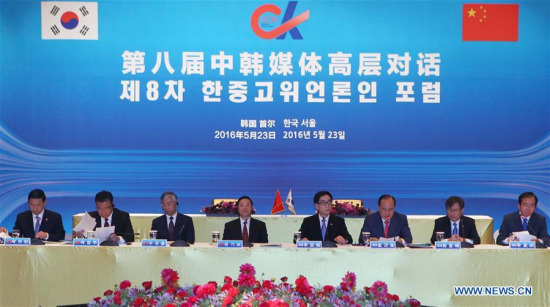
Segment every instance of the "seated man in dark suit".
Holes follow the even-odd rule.
[[[14,229],[19,229],[21,236],[27,238],[35,238],[47,241],[57,241],[64,240],[65,236],[65,232],[62,221],[61,215],[55,212],[45,209],[46,201],[46,196],[43,190],[35,189],[29,193],[28,198],[29,210],[19,214],[17,216]],[[8,232],[4,227],[0,227],[0,232]]]
[[[194,225],[191,217],[178,212],[178,202],[177,195],[172,192],[164,192],[161,196],[161,206],[165,214],[154,219],[152,222],[151,230],[157,230],[157,239],[166,239],[169,241],[182,240],[192,244],[195,242],[195,238]]]
[[[131,222],[130,217],[128,213],[115,208],[114,207],[113,196],[111,192],[103,190],[95,195],[95,200],[97,211],[89,212],[90,216],[96,219],[96,225],[94,229],[101,227],[106,227],[115,226],[115,234],[117,235],[119,243],[130,242],[134,242],[134,231]]]
[[[379,211],[374,214],[366,216],[364,222],[361,232],[371,232],[371,241],[377,241],[381,238],[393,238],[404,245],[412,243],[412,235],[408,223],[407,216],[396,212],[395,207],[396,203],[395,198],[391,195],[385,194],[379,197],[378,202]],[[363,239],[360,233],[359,238],[360,244],[364,244]]]
[[[446,216],[436,219],[435,221],[433,233],[431,239],[431,243],[434,244],[436,237],[436,232],[444,232],[444,239],[448,239],[450,241],[466,242],[472,244],[480,244],[480,238],[477,231],[474,219],[463,215],[465,203],[462,197],[452,196],[447,199],[445,203],[447,214]]]
[[[538,200],[537,196],[532,192],[523,192],[518,198],[518,211],[505,215],[500,228],[496,243],[502,245],[508,245],[510,240],[509,235],[514,232],[528,231],[533,236],[537,237],[536,241],[547,246],[550,246],[550,238],[548,234],[546,219],[535,212],[537,206]]]
[[[246,196],[241,196],[237,202],[237,210],[239,215],[238,219],[226,223],[224,229],[222,240],[242,240],[243,242],[258,243],[268,243],[268,235],[265,223],[259,220],[250,217],[253,211],[253,203],[250,197]]]
[[[316,193],[313,199],[317,214],[307,217],[304,219],[300,228],[302,240],[317,241],[328,241],[343,245],[343,244],[352,244],[352,238],[347,229],[344,219],[335,215],[330,214],[332,207],[332,202],[333,198],[330,192],[326,191],[321,191]]]

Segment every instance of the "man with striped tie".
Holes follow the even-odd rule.
[[[452,196],[447,199],[445,203],[447,214],[446,216],[436,219],[435,221],[433,233],[431,239],[432,245],[436,240],[436,232],[444,232],[444,239],[451,241],[466,242],[472,244],[480,244],[480,238],[477,231],[474,219],[463,215],[465,204],[463,198],[456,196]]]

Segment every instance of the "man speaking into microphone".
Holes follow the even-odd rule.
[[[452,196],[447,199],[445,203],[447,215],[437,219],[435,221],[433,233],[431,239],[432,245],[436,240],[436,232],[444,232],[444,239],[451,241],[466,242],[472,244],[480,244],[480,238],[477,231],[474,219],[463,215],[465,204],[463,198],[456,196]]]
[[[154,219],[152,222],[151,230],[157,230],[158,234],[157,239],[166,239],[169,241],[183,240],[190,244],[195,243],[195,236],[194,225],[191,217],[178,212],[178,199],[176,194],[172,192],[164,192],[161,196],[161,207],[165,213],[165,214]]]

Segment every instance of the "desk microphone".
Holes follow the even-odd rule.
[[[536,234],[537,234],[528,222],[527,224],[528,228],[531,232],[532,230],[532,236],[533,234],[536,238],[537,237],[537,241],[535,241],[536,243],[536,248],[546,248],[546,245],[544,243],[540,243],[537,236]]]
[[[459,222],[460,224],[460,233],[462,233],[461,237],[465,239],[466,239],[465,234],[464,226],[462,217]],[[472,244],[468,242],[465,241],[461,242],[461,248],[472,248],[474,247],[473,244]]]
[[[189,243],[184,240],[181,240],[182,233],[185,226],[186,225],[182,225],[182,227],[178,235],[178,240],[176,240],[172,243],[169,245],[172,247],[188,247],[190,246]]]

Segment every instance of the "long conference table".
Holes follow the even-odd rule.
[[[141,247],[140,243],[136,242],[128,246],[112,247],[74,247],[68,244],[50,243],[44,246],[0,246],[0,306],[49,306],[85,303],[124,280],[128,279],[135,285],[151,280],[154,286],[160,285],[160,271],[169,267],[178,271],[180,275],[180,285],[207,282],[213,280],[221,283],[225,275],[237,278],[239,265],[250,263],[256,268],[257,276],[265,279],[287,277],[291,283],[302,273],[312,285],[338,285],[346,271],[356,272],[358,287],[369,286],[377,280],[386,281],[390,293],[399,295],[402,299],[413,296],[426,305],[447,306],[549,306],[550,300],[550,249],[524,250],[511,250],[506,247],[491,245],[480,245],[472,249],[453,250],[411,249],[379,250],[358,246],[345,246],[329,249],[298,249],[291,244],[284,244],[280,247],[268,247],[257,244],[253,248],[233,249],[219,249],[207,243],[198,243],[186,248],[166,247]],[[516,287],[531,286],[532,292],[531,296],[456,296],[453,291],[453,286],[509,286]]]
[[[278,243],[292,243],[293,233],[299,229],[303,220],[308,215],[253,215],[253,217],[265,222],[268,233],[269,242]],[[223,233],[225,223],[236,218],[236,216],[210,216],[195,214],[187,214],[193,219],[196,237],[196,242],[207,243],[211,241],[211,235],[212,231],[219,231]],[[435,219],[442,216],[428,215],[407,215],[409,224],[413,237],[413,243],[425,243],[429,242],[433,231]],[[477,229],[481,239],[482,244],[493,244],[493,220],[490,216],[472,215],[471,217],[475,219]],[[146,238],[151,227],[152,220],[161,214],[138,214],[132,213],[130,216],[133,226],[135,232],[140,232],[142,238]],[[356,243],[365,218],[351,218],[347,217],[346,224],[349,232],[352,236]],[[78,214],[73,216],[73,227],[76,226],[84,214]]]

